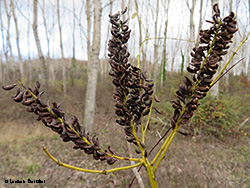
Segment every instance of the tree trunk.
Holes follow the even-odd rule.
[[[91,49],[90,42],[90,36],[91,32],[90,34],[91,28],[91,14],[90,16],[91,12],[91,8],[90,3],[91,3],[90,1],[92,0],[86,0],[86,8],[87,24],[87,47],[88,61],[90,60],[90,53]]]
[[[57,11],[58,25],[60,40],[61,57],[62,59],[62,70],[63,86],[63,91],[65,95],[67,90],[66,79],[66,64],[64,56],[63,48],[62,37],[62,33],[60,19],[60,13],[59,4],[59,0],[57,0]]]
[[[161,77],[160,88],[162,88],[164,81],[165,83],[166,77],[166,70],[165,66],[166,67],[167,56],[166,52],[167,54],[166,47],[166,42],[167,32],[168,20],[166,20],[165,23],[164,38],[163,50],[162,55],[162,73]]]
[[[170,0],[167,0],[163,6],[165,7],[165,11],[164,13],[166,16],[165,24],[164,37],[163,51],[162,54],[162,71],[160,84],[160,88],[162,88],[164,81],[165,83],[166,77],[166,66],[167,56],[166,52],[167,54],[166,45],[167,36],[168,20],[168,13]]]
[[[5,52],[6,56],[5,54],[6,60],[6,69],[5,73],[6,73],[5,79],[9,80],[10,78],[11,80],[11,74],[9,74],[9,70],[13,67],[9,64],[11,64],[11,59],[13,59],[12,48],[10,41],[10,21],[11,17],[7,3],[7,2],[8,1],[4,0],[4,5],[7,18],[7,23],[6,40],[6,50]]]
[[[192,41],[196,40],[195,39],[195,31],[194,16],[194,10],[196,2],[196,0],[192,0],[192,4],[190,8],[190,6],[187,0],[187,5],[190,12],[189,22],[190,24],[189,33],[190,31],[189,39]],[[195,42],[189,42],[188,47],[188,52],[192,52],[191,51],[192,49],[195,44]],[[190,55],[188,55],[186,59],[187,59],[187,63],[191,62],[190,61]],[[189,53],[187,53],[189,54],[191,53]]]
[[[139,26],[139,51],[140,49],[140,48],[142,44],[142,24],[140,19],[138,15],[137,17]],[[138,4],[137,0],[135,0],[135,4],[137,13],[139,14],[139,11]],[[143,70],[144,70],[144,66],[143,59],[144,61],[143,57],[142,60],[140,64],[140,68]],[[143,53],[144,53],[142,50],[142,56],[144,56]]]
[[[110,34],[109,33],[110,27],[108,27],[107,32],[107,36],[105,44],[105,60],[104,65],[105,63],[104,70],[105,68],[104,75],[104,80],[106,80],[107,74],[109,67],[107,61],[108,61],[107,58],[107,50],[108,42]],[[112,15],[113,13],[113,0],[109,0],[110,4],[109,2],[110,6],[110,13],[108,14]]]
[[[32,70],[31,63],[30,59],[31,61],[30,52],[30,25],[32,24],[28,24],[27,34],[27,38],[28,54],[28,63],[27,61],[28,67],[28,83],[31,83],[32,81]],[[30,4],[30,0],[28,0],[27,3],[28,17],[30,17],[30,10],[29,12]]]
[[[20,79],[22,80],[24,73],[24,71],[22,59],[20,50],[19,39],[19,34],[18,25],[17,18],[15,12],[15,7],[13,1],[13,0],[10,1],[12,13],[15,25],[16,35],[16,44],[18,53],[18,57],[20,72]]]
[[[5,58],[7,64],[7,59],[8,59],[6,51],[6,48],[4,40],[4,29],[2,16],[2,12],[0,10],[0,16],[1,26],[1,30],[2,44],[2,48]],[[0,80],[3,81],[4,79],[4,73],[3,60],[3,56],[2,59],[0,67]],[[2,3],[0,3],[0,8],[2,11],[1,6],[2,8]]]
[[[48,79],[46,67],[46,63],[41,49],[40,41],[38,36],[37,27],[37,2],[38,4],[37,0],[33,0],[33,26],[32,24],[34,36],[37,48],[39,59],[41,63],[42,74],[43,76],[43,81],[45,85],[45,89],[47,92],[48,88]]]
[[[73,47],[72,49],[73,51],[72,61],[70,73],[71,80],[70,78],[71,82],[71,85],[73,88],[74,84],[74,80],[75,64],[75,0],[71,1],[73,2],[73,28],[72,35],[73,43]]]
[[[203,8],[203,0],[200,0],[200,8],[199,12],[200,16],[199,19],[198,32],[197,33],[196,42],[195,46],[198,47],[199,43],[199,31],[200,31],[202,27],[202,23],[203,11],[202,12]]]
[[[7,46],[8,46],[7,53],[10,52],[10,56],[13,57],[12,51],[12,47],[10,43],[10,21],[11,17],[8,7],[7,2],[8,1],[4,0],[5,11],[7,16],[7,34],[6,38]]]
[[[158,20],[159,4],[159,0],[157,0],[156,11],[155,29],[155,33],[154,31],[155,36],[153,37],[155,37],[154,42],[154,62],[153,60],[154,66],[154,84],[155,82],[154,87],[153,89],[155,94],[156,91],[157,81],[158,63],[158,59],[159,61],[158,54],[158,40],[156,39],[158,35],[158,30],[157,28],[158,24]]]
[[[121,7],[123,11],[125,7],[125,0],[122,0],[122,6]],[[126,18],[125,14],[123,14],[122,19],[125,20]]]
[[[49,34],[47,33],[49,33],[46,21],[45,12],[45,0],[43,0],[43,7],[41,7],[43,19],[45,32],[47,42],[47,46],[48,50],[47,53],[47,57],[50,58],[50,43]]]
[[[101,15],[102,13],[101,0],[98,3],[94,1],[94,20],[93,37],[93,41],[92,46],[89,57],[88,64],[88,79],[86,95],[85,102],[85,125],[88,132],[92,133],[93,131],[93,127],[95,111],[95,110],[96,88],[98,75],[98,69],[99,59],[100,47],[101,27]]]

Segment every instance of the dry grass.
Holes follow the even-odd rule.
[[[45,179],[46,183],[41,186],[48,187],[98,187],[102,188],[115,187],[127,187],[132,175],[130,170],[107,175],[100,175],[83,173],[59,167],[46,156],[41,148],[46,145],[50,152],[59,159],[67,163],[85,168],[98,169],[106,169],[111,167],[103,163],[95,161],[80,151],[72,150],[73,143],[63,143],[59,137],[50,131],[40,123],[33,125],[28,125],[20,122],[16,123],[9,123],[1,124],[0,167],[1,178],[0,187],[7,187],[3,180],[6,179]],[[175,139],[170,149],[157,174],[158,183],[160,188],[181,187],[233,187],[243,187],[248,188],[250,185],[250,162],[249,158],[250,154],[249,144],[250,138],[244,138],[234,139],[229,138],[227,142],[223,143],[217,141],[212,138],[202,139],[195,143],[191,138],[178,135]],[[97,132],[102,142],[106,138],[105,147],[112,145],[115,151],[120,154],[126,155],[126,145],[124,139],[120,138],[121,130],[114,123],[106,118],[101,116],[96,118],[96,125],[99,128]],[[150,142],[155,143],[155,130],[151,130]],[[30,184],[26,184],[19,187],[33,187],[34,185]],[[124,165],[124,162],[119,162],[114,165],[117,166]],[[145,183],[147,182],[145,173],[142,173]],[[137,187],[136,181],[133,187]],[[100,126],[100,122],[105,123]],[[116,143],[120,143],[119,147]]]

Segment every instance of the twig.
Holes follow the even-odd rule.
[[[249,117],[245,119],[236,130],[236,132],[240,130],[239,129],[243,127],[247,122],[250,118],[250,117]]]
[[[224,78],[224,75],[228,73],[232,68],[245,59],[245,57],[244,57],[230,67],[226,72],[222,74],[212,83],[211,84],[210,88],[216,84],[223,76]]]

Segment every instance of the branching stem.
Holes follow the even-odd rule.
[[[67,164],[60,161],[50,154],[46,147],[43,148],[44,151],[48,156],[49,157],[55,162],[59,165],[57,166],[63,166],[63,167],[75,170],[84,172],[93,173],[105,174],[105,175],[109,173],[111,173],[117,171],[125,170],[133,168],[141,165],[144,162],[139,162],[133,165],[121,167],[111,169],[107,170],[95,170],[85,169],[77,167],[70,165]]]

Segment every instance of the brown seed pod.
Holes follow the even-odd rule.
[[[32,107],[28,107],[26,110],[29,112],[33,112],[34,111]]]
[[[154,94],[154,98],[157,103],[161,102],[160,101],[159,98],[155,95]]]
[[[127,138],[126,136],[126,140],[131,143],[132,142],[136,139],[132,136],[128,136]]]
[[[67,135],[72,139],[79,138],[77,134],[73,133],[67,132]]]
[[[37,89],[41,89],[40,88],[41,85],[39,81],[36,81],[36,85]]]
[[[172,129],[174,129],[176,125],[176,123],[173,119],[171,122]]]
[[[208,20],[204,20],[209,23],[214,24],[214,21]]]
[[[154,106],[155,111],[159,114],[163,114],[155,107]]]
[[[193,86],[191,85],[193,84],[192,81],[186,76],[184,76],[183,81],[187,87]]]
[[[113,165],[117,160],[117,159],[109,157],[107,158],[107,162],[109,165]]]
[[[23,96],[24,92],[23,91],[21,92],[15,97],[12,99],[16,102],[21,102],[23,100]]]
[[[27,100],[23,100],[22,104],[26,106],[27,106],[31,105],[34,101],[34,99],[25,99]]]
[[[24,97],[23,95],[24,99],[32,98],[32,95],[28,92],[30,91],[25,91],[24,93]]]
[[[147,107],[142,113],[143,116],[149,115],[148,114],[150,111],[149,107],[148,109]]]
[[[106,152],[97,151],[98,155],[101,156],[105,156],[106,154]]]
[[[2,89],[7,90],[7,91],[13,89],[15,87],[16,87],[17,84],[10,84],[12,85],[2,86]]]
[[[79,149],[81,147],[79,145],[75,145],[74,147],[73,145],[73,149]]]
[[[110,153],[114,155],[116,153],[110,148],[112,147],[108,146],[108,149]]]
[[[72,125],[75,125],[78,121],[77,117],[75,116],[73,116],[72,121]]]
[[[127,7],[125,7],[124,10],[121,11],[121,14],[125,14],[127,11]]]
[[[92,138],[92,142],[93,142],[95,146],[99,146],[99,141],[97,137],[96,136],[95,134]]]
[[[217,3],[213,5],[213,9],[216,14],[220,14],[220,10],[218,4],[219,3]]]
[[[138,154],[142,153],[141,152],[141,150],[137,148],[136,147],[135,152]]]

